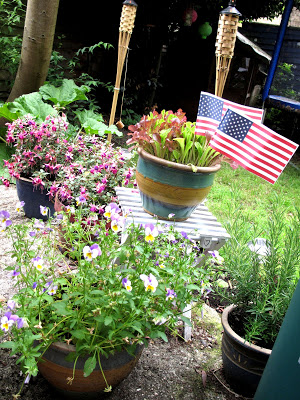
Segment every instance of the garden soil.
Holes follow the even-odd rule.
[[[222,370],[221,349],[222,328],[220,322],[220,315],[212,308],[205,306],[203,318],[200,311],[196,307],[193,311],[193,321],[192,340],[186,343],[178,337],[169,336],[168,343],[158,340],[154,342],[150,341],[149,346],[145,348],[137,365],[128,377],[116,388],[110,393],[101,395],[98,399],[122,400],[245,400],[245,398],[233,392],[224,379]],[[16,364],[17,356],[9,357],[9,351],[5,349],[0,349],[0,400],[13,400],[21,385],[24,378]],[[11,244],[2,231],[0,235],[0,301],[5,301],[13,296],[14,290],[13,283],[3,265],[13,264],[10,256]],[[23,389],[20,399],[27,400],[58,400],[63,399],[45,380],[42,376],[38,375]],[[10,212],[13,223],[19,222],[26,223],[27,218],[15,212],[15,206],[18,200],[15,185],[8,188],[0,185],[0,210],[6,210]],[[5,340],[4,336],[0,340]]]

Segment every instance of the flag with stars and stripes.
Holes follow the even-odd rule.
[[[220,123],[222,118],[229,107],[245,115],[255,122],[261,122],[263,115],[263,110],[250,107],[238,104],[227,100],[206,92],[201,92],[198,110],[196,123],[195,134],[200,135],[205,135],[206,132],[213,134]]]
[[[217,151],[228,157],[250,172],[260,177],[273,184],[274,184],[293,155],[299,146],[290,140],[278,134],[267,127],[251,120],[247,117],[233,110],[228,109],[220,124],[210,142],[210,146]]]

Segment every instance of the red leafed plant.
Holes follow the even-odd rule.
[[[223,160],[223,156],[210,147],[209,144],[211,137],[210,135],[205,136],[195,135],[195,123],[187,121],[185,113],[179,108],[177,112],[162,110],[160,114],[156,111],[151,112],[148,116],[143,116],[140,122],[127,128],[131,131],[128,135],[132,137],[127,140],[127,144],[134,144],[149,153],[163,159],[174,162],[192,166],[193,167],[208,167],[219,163]]]

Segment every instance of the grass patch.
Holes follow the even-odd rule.
[[[218,219],[220,223],[225,223],[230,210],[239,206],[242,212],[247,219],[261,229],[265,228],[268,217],[267,207],[273,196],[276,195],[280,198],[280,201],[286,210],[286,214],[293,212],[295,206],[300,208],[300,164],[292,159],[292,163],[287,166],[275,184],[273,185],[256,176],[240,167],[234,171],[229,165],[225,164],[217,174],[206,204],[209,209]]]

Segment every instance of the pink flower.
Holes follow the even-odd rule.
[[[98,211],[98,207],[94,204],[91,204],[90,207],[90,211],[93,212],[97,212]]]
[[[43,182],[41,178],[37,177],[33,179],[32,182],[34,186],[41,186],[42,188],[45,187],[45,183]]]
[[[2,176],[1,175],[0,179],[5,186],[8,187],[10,186],[10,182],[5,178]]]
[[[73,154],[72,153],[68,151],[65,155],[65,157],[67,161],[71,161],[73,158]]]
[[[99,193],[103,192],[105,190],[106,186],[105,184],[101,184],[99,181],[96,185],[96,192]]]

